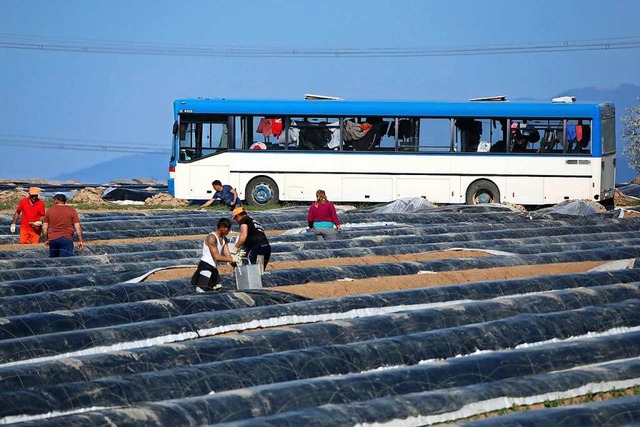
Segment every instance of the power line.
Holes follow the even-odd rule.
[[[0,34],[0,49],[9,49],[82,53],[138,55],[217,57],[338,58],[436,57],[497,55],[609,50],[634,49],[640,48],[640,37],[605,38],[586,40],[577,40],[524,44],[450,47],[365,48],[330,48],[324,49],[302,48],[248,47],[202,47],[174,44],[106,41],[74,38],[53,38],[29,35],[7,34]]]
[[[137,145],[117,142],[84,140],[55,138],[45,138],[19,137],[8,135],[0,135],[0,146],[15,146],[49,149],[85,151],[121,153],[146,154],[167,154],[169,149],[162,149],[156,146]]]

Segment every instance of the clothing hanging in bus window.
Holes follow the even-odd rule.
[[[571,143],[575,142],[577,137],[576,130],[576,126],[574,125],[567,125],[566,130],[566,137],[567,141]]]
[[[298,141],[300,129],[299,127],[299,123],[291,119],[288,130],[289,143],[297,143]],[[282,132],[278,138],[278,142],[284,144],[286,141],[286,133]]]
[[[266,139],[273,135],[277,138],[281,135],[283,127],[283,122],[281,118],[265,118],[260,119],[256,132],[258,133],[262,133],[266,141]]]
[[[344,123],[345,133],[345,138],[344,136],[345,141],[350,141],[359,140],[363,138],[366,134],[370,128],[370,124],[366,129],[362,127],[362,124],[359,124],[354,121],[350,120],[346,120]]]
[[[330,140],[328,143],[328,148],[333,149],[337,149],[340,145],[341,134],[340,131],[340,123],[341,122],[337,121],[336,122],[332,122],[328,124],[330,130],[332,135]]]
[[[278,138],[282,132],[283,126],[283,120],[280,118],[270,118],[269,120],[271,124],[271,130],[273,134],[276,138]]]
[[[262,133],[265,138],[266,138],[270,137],[273,133],[272,132],[271,122],[270,120],[266,118],[262,118],[259,122],[258,126],[256,130],[257,133]]]
[[[332,133],[327,126],[327,122],[311,122],[304,120],[301,124],[299,138],[300,146],[302,149],[315,150],[322,150],[328,148],[328,144],[332,137]]]
[[[591,129],[590,125],[582,123],[581,119],[576,126],[576,140],[583,148],[587,148],[591,140]]]

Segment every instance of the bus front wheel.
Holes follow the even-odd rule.
[[[498,188],[493,182],[486,180],[480,180],[471,184],[467,190],[466,195],[466,204],[477,204],[500,203],[500,193]]]
[[[278,204],[279,202],[278,188],[276,184],[272,179],[265,177],[257,177],[250,181],[246,189],[246,199],[249,205],[268,206],[272,206]]]

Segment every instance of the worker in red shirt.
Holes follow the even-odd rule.
[[[21,214],[22,214],[20,225],[20,244],[39,244],[42,227],[42,218],[45,214],[45,206],[42,200],[39,199],[40,189],[36,187],[29,187],[28,196],[20,201],[13,216],[13,220],[9,230],[15,234],[16,224]]]
[[[49,257],[69,257],[74,255],[73,251],[74,247],[73,238],[74,230],[78,240],[78,249],[84,249],[82,229],[77,211],[72,207],[66,205],[66,195],[59,193],[53,196],[54,205],[47,210],[43,220],[43,234],[45,241],[45,245],[49,247]]]

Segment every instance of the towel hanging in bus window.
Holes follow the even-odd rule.
[[[265,138],[267,138],[273,135],[278,138],[282,132],[283,123],[281,118],[268,118],[266,117],[261,119],[258,125],[257,129],[257,133],[262,133]]]

